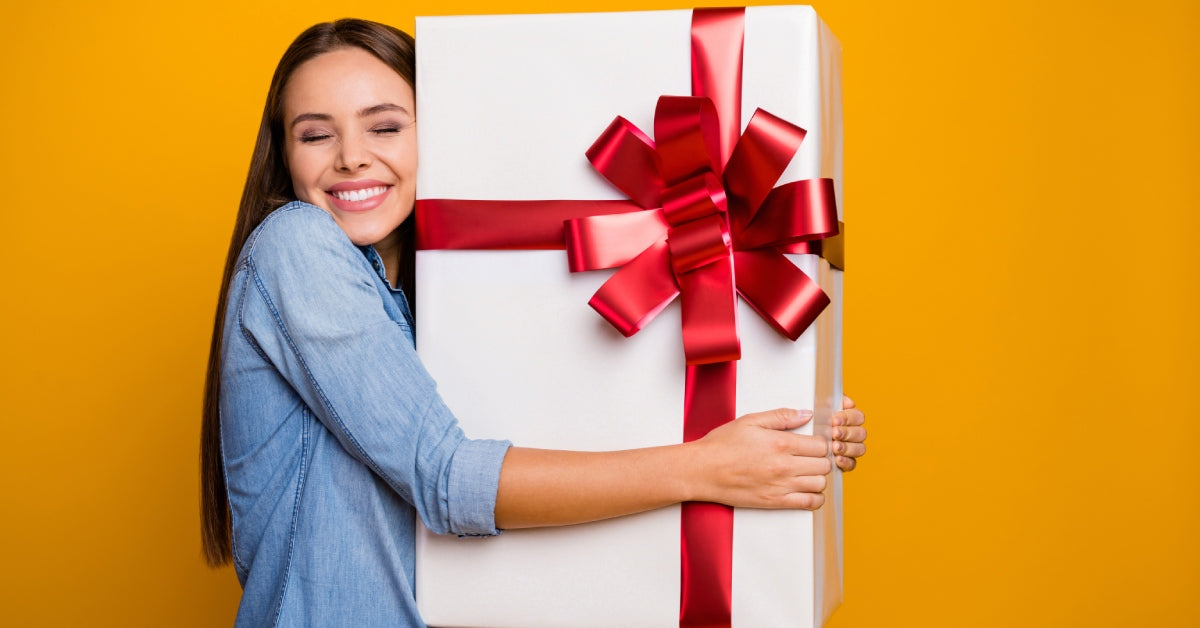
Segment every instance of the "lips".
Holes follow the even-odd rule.
[[[366,211],[375,208],[386,199],[393,186],[374,180],[359,180],[339,183],[326,190],[326,194],[332,204],[341,211],[354,212]]]
[[[388,191],[388,186],[374,186],[376,187],[365,188],[357,190],[340,191],[330,192],[335,198],[345,201],[355,201],[353,202],[363,201]]]

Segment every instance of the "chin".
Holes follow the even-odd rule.
[[[355,245],[362,246],[374,245],[382,241],[395,231],[395,228],[374,228],[365,226],[361,228],[356,228],[344,229],[350,239]]]

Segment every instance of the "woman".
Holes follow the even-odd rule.
[[[244,589],[238,625],[422,625],[413,597],[415,512],[433,532],[488,536],[506,528],[569,524],[618,516],[692,500],[765,508],[818,508],[830,466],[824,439],[787,432],[807,421],[812,413],[781,410],[743,416],[693,443],[618,452],[590,453],[525,449],[503,442],[466,439],[412,349],[412,317],[403,289],[412,290],[412,219],[416,158],[412,39],[400,31],[367,21],[343,20],[305,30],[284,54],[272,80],[226,266],[209,364],[202,435],[203,533],[207,558],[215,566],[232,560]],[[864,451],[862,414],[851,406],[838,416],[837,463],[847,470]]]

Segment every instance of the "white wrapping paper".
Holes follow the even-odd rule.
[[[651,133],[654,104],[660,94],[690,95],[690,10],[628,13],[418,18],[419,198],[489,199],[616,199],[622,196],[592,170],[583,153],[617,114]],[[420,251],[417,257],[418,351],[470,437],[510,439],[522,446],[587,450],[619,449],[675,443],[682,439],[684,368],[678,304],[671,305],[634,337],[625,339],[586,304],[611,271],[570,274],[563,251]],[[422,616],[433,626],[607,627],[677,626],[679,609],[679,507],[614,520],[555,529],[515,530],[487,540],[440,537],[423,530],[418,538],[417,596]],[[840,46],[809,7],[757,7],[747,9],[743,72],[742,125],[759,106],[806,129],[809,135],[780,181],[832,176],[841,212]],[[735,628],[820,625],[841,599],[841,479],[833,472],[825,507],[818,513],[736,510],[734,520],[732,615]],[[780,337],[743,302],[737,312],[744,356],[738,366],[737,414],[778,407],[814,408],[818,416],[804,432],[826,433],[830,413],[840,406],[841,273],[814,255],[793,255],[788,258],[821,283],[834,302],[796,343]]]

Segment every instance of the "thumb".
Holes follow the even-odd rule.
[[[769,429],[780,430],[786,430],[793,429],[805,424],[812,418],[813,414],[810,410],[797,410],[785,408],[781,408],[772,410],[745,415],[742,419],[752,425]]]

